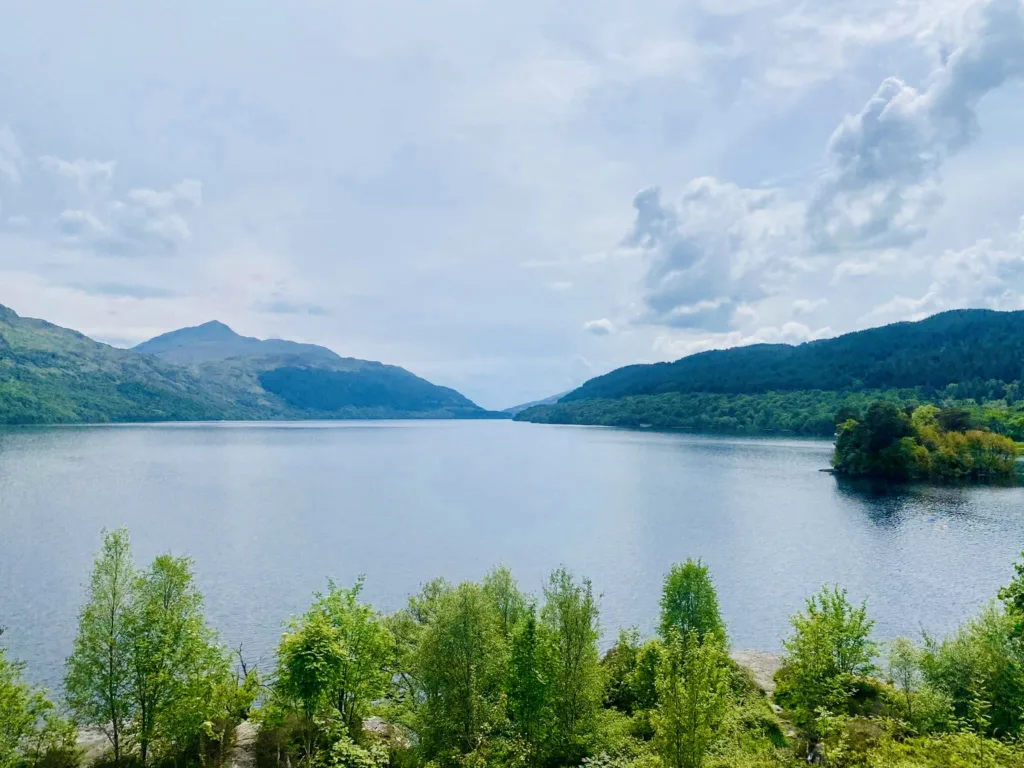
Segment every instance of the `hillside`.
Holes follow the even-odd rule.
[[[139,355],[96,342],[79,333],[39,320],[19,317],[13,310],[0,306],[0,424],[61,423],[228,419],[258,417],[258,411],[236,402],[231,391],[218,386],[204,386],[196,375],[147,355]]]
[[[217,321],[212,321],[199,326],[185,328],[163,334],[133,347],[134,352],[154,355],[170,363],[185,365],[237,357],[283,355],[296,355],[311,363],[325,362],[330,363],[342,360],[338,355],[325,347],[277,339],[262,340],[239,335],[226,325]]]
[[[957,310],[911,323],[900,323],[799,345],[760,345],[699,353],[671,363],[628,366],[591,380],[551,405],[528,408],[514,418],[530,422],[753,432],[792,432],[814,435],[831,435],[840,409],[862,409],[870,399],[883,398],[907,406],[923,402],[957,403],[974,411],[977,422],[1023,439],[1024,423],[1018,383],[1024,368],[1024,312],[998,312],[986,310]]]
[[[130,350],[117,349],[44,321],[19,317],[14,311],[0,306],[0,424],[35,424],[215,420],[290,419],[469,418],[508,418],[482,409],[454,390],[435,385],[401,368],[339,356],[324,347],[281,340],[264,341],[238,335],[219,322],[165,334]]]
[[[536,406],[549,405],[553,404],[557,402],[569,392],[563,392],[558,394],[539,400],[521,404],[505,409],[502,412],[511,416],[514,416],[523,411]]]
[[[972,380],[1018,381],[1024,368],[1024,311],[953,310],[914,323],[899,323],[799,345],[758,345],[699,353],[671,363],[627,366],[591,380],[559,400],[563,402],[661,394],[668,392],[750,394],[778,391],[819,390],[835,391],[924,387],[937,388]]]

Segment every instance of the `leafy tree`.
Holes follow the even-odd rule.
[[[914,699],[922,683],[922,676],[920,668],[920,653],[916,646],[906,638],[900,637],[890,643],[888,648],[887,669],[890,681],[904,701],[908,723],[914,723],[915,719],[914,706]]]
[[[666,768],[701,768],[708,752],[719,734],[729,706],[728,668],[721,641],[707,635],[703,642],[694,629],[684,634],[674,632],[666,643],[658,679],[658,707],[655,722],[656,743]]]
[[[336,633],[342,650],[340,662],[330,675],[331,685],[330,696],[332,705],[353,738],[358,738],[361,733],[363,719],[370,704],[384,695],[390,682],[390,667],[394,654],[393,642],[385,624],[371,606],[358,601],[365,581],[360,577],[352,589],[340,589],[331,581],[327,595],[320,595],[312,610],[322,613]]]
[[[126,616],[125,629],[129,645],[130,693],[136,717],[137,742],[142,763],[147,763],[154,739],[162,738],[183,748],[197,737],[207,718],[210,684],[224,672],[223,654],[205,623],[202,596],[196,587],[191,559],[161,555],[134,581],[132,605]]]
[[[826,587],[806,601],[805,611],[792,617],[793,635],[784,642],[786,653],[777,696],[790,705],[801,725],[812,726],[820,708],[836,713],[844,713],[855,681],[872,672],[876,647],[870,636],[874,623],[867,615],[866,603],[856,607],[850,603],[845,590]]]
[[[132,695],[131,655],[132,647],[129,626],[135,577],[128,532],[123,528],[104,534],[103,546],[95,561],[85,604],[81,611],[73,652],[67,663],[65,682],[67,701],[78,722],[100,728],[110,741],[115,766],[119,766],[127,748],[131,746],[132,724],[136,711]]]
[[[551,683],[551,728],[550,751],[555,758],[566,763],[577,761],[584,756],[595,727],[595,719],[603,698],[603,684],[597,643],[599,636],[599,613],[590,581],[585,579],[579,585],[565,568],[553,572],[544,590],[545,602],[541,616],[551,643],[550,679]]]
[[[684,564],[674,564],[665,578],[661,603],[660,635],[665,642],[676,633],[684,635],[694,631],[701,642],[710,634],[721,640],[725,639],[725,627],[719,611],[717,595],[708,568],[699,560],[688,559]]]
[[[550,656],[550,645],[545,626],[538,623],[535,608],[531,606],[517,623],[516,631],[512,639],[508,689],[508,707],[509,715],[516,732],[526,745],[529,763],[534,766],[539,759],[546,736],[546,728],[549,711],[550,686],[546,670]]]
[[[956,716],[984,734],[1003,738],[1016,736],[1024,731],[1024,649],[1016,636],[1017,619],[1012,615],[991,605],[952,636],[940,641],[928,637],[921,658],[921,664],[925,679],[929,685],[948,696],[952,702]]]
[[[518,623],[527,614],[527,602],[508,568],[502,566],[493,570],[484,577],[483,588],[485,593],[493,602],[500,618],[502,632],[506,642],[511,639]]]
[[[454,764],[458,757],[474,751],[483,733],[503,719],[503,687],[506,679],[507,649],[503,640],[500,618],[494,605],[478,584],[465,583],[438,596],[418,644],[415,661],[416,673],[421,689],[418,723],[423,750],[427,759],[437,759],[443,764]]]

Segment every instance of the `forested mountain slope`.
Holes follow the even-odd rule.
[[[502,418],[508,417],[483,410],[453,389],[437,386],[401,368],[374,362],[341,357],[323,347],[280,340],[263,341],[237,335],[226,326],[216,322],[164,335],[130,350],[118,349],[41,320],[20,317],[13,310],[0,306],[0,424],[33,424],[262,419]]]
[[[1020,381],[1024,364],[1024,312],[998,312],[986,310],[956,310],[915,322],[900,323],[799,345],[758,345],[695,354],[672,363],[628,366],[589,381],[551,405],[528,408],[515,416],[519,420],[543,423],[669,428],[705,431],[784,432],[825,436],[833,434],[837,414],[863,410],[871,400],[885,399],[906,407],[928,402],[969,408],[977,425],[1024,440],[1024,408],[1020,403]]]
[[[1024,311],[1004,312],[976,310],[953,310],[916,322],[899,323],[798,345],[758,345],[699,353],[671,363],[627,366],[591,380],[559,400],[565,402],[680,392],[755,394],[776,391],[819,390],[833,391],[925,387],[937,388],[973,380],[1019,381],[1024,364]]]

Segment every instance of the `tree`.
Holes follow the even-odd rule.
[[[318,744],[315,718],[325,705],[334,685],[334,677],[343,662],[344,650],[337,632],[323,612],[315,611],[298,622],[293,622],[289,631],[283,635],[277,650],[277,673],[273,692],[283,701],[285,710],[296,705],[302,718],[301,729],[304,756],[308,763],[315,756]]]
[[[718,735],[728,709],[729,696],[727,660],[721,642],[706,635],[703,643],[694,629],[684,634],[674,632],[666,643],[658,679],[658,708],[654,719],[657,748],[667,768],[702,768],[705,757]]]
[[[130,694],[136,715],[137,739],[141,761],[145,765],[156,738],[183,750],[191,745],[199,734],[210,710],[209,694],[220,677],[227,675],[226,660],[204,618],[202,597],[195,584],[192,560],[165,554],[157,557],[149,568],[137,577],[133,586],[134,595],[131,609],[126,614],[125,629],[129,644]]]
[[[550,748],[553,757],[566,764],[582,759],[592,735],[596,716],[602,702],[603,684],[597,643],[599,636],[599,613],[590,581],[585,579],[578,585],[569,572],[563,568],[553,572],[544,590],[545,601],[541,616],[550,638],[551,723]]]
[[[390,668],[394,655],[394,644],[385,624],[371,606],[358,600],[365,580],[360,576],[351,589],[342,589],[330,581],[327,595],[320,595],[312,610],[323,614],[336,633],[342,652],[337,668],[331,674],[330,702],[353,739],[361,736],[363,719],[369,704],[383,696],[387,690],[390,679]]]
[[[38,765],[44,761],[51,767],[77,765],[75,729],[58,715],[54,706],[42,691],[33,687],[23,680],[23,664],[7,660],[5,648],[0,647],[0,768],[19,768],[24,765]],[[0,626],[0,636],[4,632]]]
[[[725,640],[725,627],[719,611],[717,596],[708,568],[699,560],[688,559],[685,563],[673,565],[664,580],[661,608],[660,635],[665,642],[676,633],[684,636],[693,631],[702,643],[706,636],[713,635],[720,640]]]
[[[527,602],[508,568],[501,566],[493,570],[484,577],[483,588],[485,593],[493,602],[500,618],[503,636],[507,642],[511,639],[517,625],[527,612]]]
[[[73,652],[67,661],[65,683],[68,705],[78,721],[101,729],[110,741],[115,766],[119,766],[129,742],[129,731],[135,712],[131,694],[131,643],[128,627],[135,573],[127,529],[120,528],[104,535],[103,546],[95,561],[85,604],[80,613],[78,629]]]
[[[502,634],[500,618],[494,605],[479,585],[467,582],[437,596],[433,611],[419,640],[415,658],[416,676],[421,686],[418,719],[418,726],[425,757],[452,765],[459,756],[472,752],[485,731],[503,719],[503,689],[506,678],[507,650]]]
[[[845,590],[826,587],[806,601],[805,611],[792,617],[793,635],[784,642],[786,653],[777,697],[787,701],[794,710],[800,725],[810,726],[821,708],[837,713],[843,712],[848,702],[854,681],[872,672],[876,647],[870,636],[874,622],[868,618],[866,604],[855,606],[850,603]]]
[[[550,688],[545,669],[549,648],[545,635],[545,626],[538,623],[535,608],[531,606],[519,622],[512,640],[508,687],[509,715],[516,732],[527,746],[531,764],[536,764],[545,735],[545,726],[548,712]]]
[[[890,643],[888,650],[887,669],[891,683],[902,697],[906,708],[907,721],[914,724],[914,698],[921,684],[920,653],[916,646],[906,638],[900,637]]]

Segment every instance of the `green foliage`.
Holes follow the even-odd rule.
[[[728,711],[729,695],[727,660],[720,640],[710,634],[702,641],[695,630],[684,634],[674,631],[666,643],[658,680],[658,709],[654,720],[656,746],[666,768],[702,768],[708,753],[719,735]]]
[[[110,741],[115,766],[119,765],[123,756],[131,746],[136,708],[132,695],[132,644],[129,626],[136,575],[127,530],[120,529],[104,534],[103,546],[95,561],[85,604],[81,610],[73,652],[67,663],[65,686],[68,704],[78,723],[100,728]]]
[[[878,401],[871,404],[861,421],[851,418],[838,426],[833,462],[836,471],[846,475],[883,477],[898,480],[929,478],[948,479],[972,479],[1013,477],[1017,475],[1018,447],[1010,438],[984,430],[946,431],[946,426],[957,427],[970,426],[970,413],[954,408],[940,409],[924,405],[910,414],[888,401]]]
[[[230,672],[227,659],[202,615],[202,597],[195,586],[191,560],[164,555],[157,557],[149,568],[139,574],[134,567],[127,530],[120,529],[104,535],[104,544],[95,562],[86,603],[81,612],[74,650],[67,663],[65,685],[68,705],[78,722],[101,729],[109,739],[116,765],[136,749],[141,763],[146,763],[155,749],[162,755],[202,755],[205,741],[224,741],[224,732],[234,725],[227,710],[238,701],[229,695]]]
[[[793,635],[784,642],[787,655],[778,676],[777,698],[793,711],[795,720],[803,727],[812,728],[820,709],[839,714],[847,711],[858,681],[872,672],[876,648],[871,638],[873,623],[867,616],[866,605],[854,606],[848,600],[846,590],[824,588],[806,601],[805,611],[792,617]]]
[[[984,735],[1003,737],[1019,736],[1024,728],[1024,651],[1016,635],[1017,620],[1012,614],[991,605],[952,636],[940,641],[928,638],[921,659],[921,665],[926,683],[950,699],[958,719]]]
[[[1024,768],[1024,752],[1018,746],[982,738],[970,732],[962,732],[953,734],[904,740],[898,740],[891,737],[884,738],[879,745],[870,751],[862,764],[865,768]]]
[[[698,640],[702,642],[710,634],[723,641],[725,637],[725,626],[719,611],[717,593],[710,576],[709,569],[699,560],[688,559],[685,563],[673,565],[664,580],[661,602],[661,617],[659,630],[662,640],[667,642],[675,633],[684,636],[691,632],[696,633]]]
[[[549,670],[552,729],[550,749],[552,756],[564,763],[576,762],[586,755],[594,733],[595,719],[603,698],[603,680],[597,644],[600,635],[598,609],[590,581],[585,578],[579,585],[565,568],[553,572],[544,590],[545,601],[541,614],[541,621],[550,637],[551,655]]]
[[[476,747],[482,735],[505,718],[503,688],[507,675],[507,649],[502,635],[500,618],[494,604],[478,584],[465,583],[439,595],[418,643],[413,661],[416,677],[422,689],[422,702],[418,714],[418,729],[425,756],[444,765],[455,765],[459,756],[471,753]]]
[[[327,594],[316,594],[316,600],[304,616],[291,622],[279,645],[277,653],[277,673],[274,683],[276,706],[286,713],[295,713],[304,757],[309,760],[317,758],[322,740],[319,736],[321,722],[336,722],[340,733],[337,739],[360,739],[362,732],[362,724],[371,703],[381,698],[389,689],[391,680],[390,669],[395,653],[393,637],[380,617],[371,607],[358,601],[364,581],[360,578],[352,589],[343,589],[330,581]]]
[[[544,625],[538,623],[535,609],[532,607],[517,621],[511,643],[511,656],[508,687],[508,713],[515,730],[523,744],[527,763],[533,765],[537,763],[548,737],[547,715],[550,704],[551,688],[546,669],[550,654],[550,647]]]
[[[5,649],[0,645],[0,768],[33,768],[44,765],[48,768],[70,768],[77,764],[76,729],[60,716],[45,694],[24,681],[22,664],[8,661]]]

